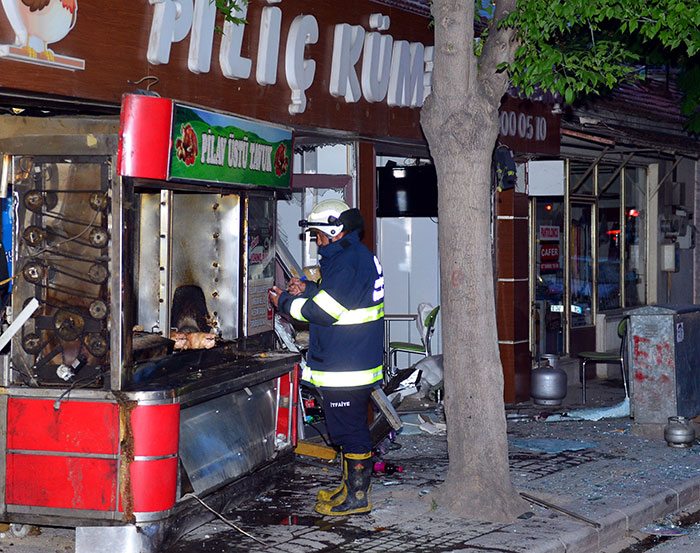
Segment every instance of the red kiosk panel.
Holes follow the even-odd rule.
[[[134,456],[163,456],[177,454],[179,445],[179,417],[180,409],[179,404],[170,404],[168,405],[140,405],[131,412],[132,429],[134,440]]]
[[[125,95],[123,99],[120,126],[120,136],[118,152],[118,161],[119,175],[163,180],[167,179],[170,148],[170,134],[172,121],[173,103],[170,99],[154,97],[133,95]]]
[[[113,455],[118,454],[119,434],[119,409],[116,404],[103,402],[63,401],[56,410],[55,400],[8,398],[7,449],[12,450],[48,451]]]
[[[168,458],[155,460],[135,461],[130,465],[131,482],[133,498],[133,511],[138,512],[155,512],[169,510],[175,503],[176,495],[178,458]]]
[[[116,508],[118,463],[117,459],[103,459],[9,453],[7,459],[6,504],[11,505],[24,505],[57,508],[111,511]]]

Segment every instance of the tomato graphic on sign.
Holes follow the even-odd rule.
[[[194,164],[198,153],[198,141],[196,133],[189,123],[181,127],[181,134],[175,143],[176,154],[178,159],[182,161],[187,165],[191,165]]]
[[[275,166],[275,173],[278,177],[283,175],[287,172],[289,164],[289,158],[287,154],[286,146],[280,143],[275,153],[274,168]]]

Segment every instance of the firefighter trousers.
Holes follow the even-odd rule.
[[[372,442],[367,422],[368,412],[368,406],[372,390],[371,386],[362,388],[322,388],[323,406],[327,429],[334,446],[341,447],[344,453],[355,453],[359,454],[372,452]]]

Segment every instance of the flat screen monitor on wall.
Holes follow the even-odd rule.
[[[377,169],[377,217],[436,217],[438,213],[437,202],[437,179],[434,165],[381,167]]]

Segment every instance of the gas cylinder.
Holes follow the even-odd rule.
[[[669,446],[678,448],[689,447],[693,442],[695,438],[695,430],[691,421],[685,417],[677,416],[668,417],[668,423],[664,428],[664,438]]]
[[[550,354],[546,354],[542,356],[539,366],[533,369],[531,376],[531,396],[535,404],[544,405],[556,406],[561,404],[567,392],[567,376],[564,370],[558,367],[558,356]]]

